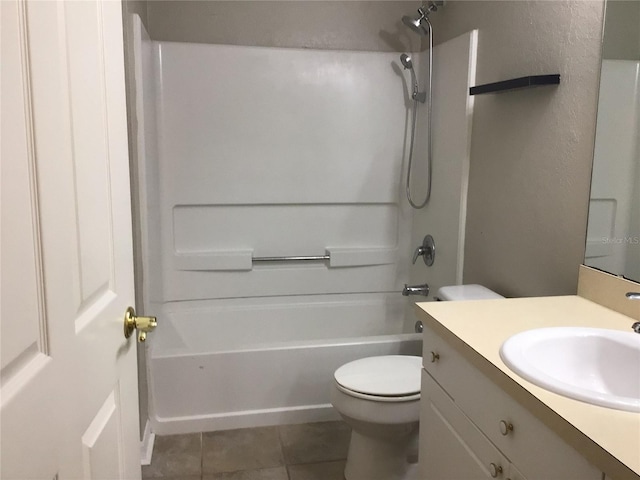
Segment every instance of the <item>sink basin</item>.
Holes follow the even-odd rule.
[[[513,371],[527,380],[543,388],[562,395],[596,405],[640,413],[640,334],[615,330],[588,328],[564,327],[536,329],[522,332],[511,337],[504,342],[500,350],[500,355],[505,364]]]

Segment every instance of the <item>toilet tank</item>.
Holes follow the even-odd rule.
[[[436,300],[443,301],[460,301],[471,300],[494,299],[499,299],[504,297],[489,289],[481,285],[475,284],[468,285],[456,285],[441,287],[436,294]]]

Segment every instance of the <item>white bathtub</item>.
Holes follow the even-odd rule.
[[[404,316],[406,301],[394,295],[364,294],[323,296],[321,300],[310,297],[296,297],[284,299],[245,299],[218,301],[213,308],[207,302],[166,305],[149,349],[149,380],[152,430],[158,434],[172,434],[291,423],[329,420],[339,418],[329,402],[329,388],[334,370],[348,361],[369,356],[392,354],[421,355],[421,336],[414,333],[405,333],[408,329]]]

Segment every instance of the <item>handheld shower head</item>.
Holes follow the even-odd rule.
[[[400,60],[402,64],[405,69],[413,69],[413,64],[411,58],[408,54],[404,53],[400,56]]]
[[[405,70],[409,70],[411,74],[411,77],[413,85],[413,90],[411,98],[424,104],[426,97],[425,92],[419,92],[419,90],[417,78],[410,55],[404,53],[400,55],[400,60]]]

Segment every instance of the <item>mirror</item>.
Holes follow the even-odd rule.
[[[584,264],[640,282],[640,1],[607,0],[606,8],[602,66],[598,110],[585,259]]]

